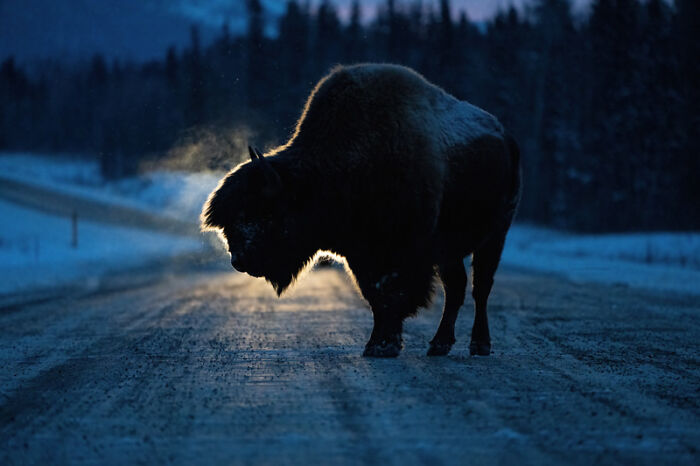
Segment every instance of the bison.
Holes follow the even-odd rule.
[[[314,87],[289,142],[264,154],[249,148],[250,160],[229,172],[210,195],[201,214],[202,229],[221,232],[236,270],[266,279],[280,296],[321,249],[342,256],[360,291],[371,307],[375,323],[363,355],[375,357],[396,357],[402,348],[402,321],[430,302],[436,275],[441,280],[445,295],[444,311],[437,331],[429,346],[428,355],[447,355],[455,341],[454,330],[457,314],[464,300],[468,278],[463,259],[472,253],[475,316],[469,349],[472,355],[489,355],[491,348],[487,316],[487,302],[506,236],[520,198],[520,167],[518,146],[494,116],[449,94],[410,69],[398,65],[370,64],[337,67]]]

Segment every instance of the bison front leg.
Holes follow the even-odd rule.
[[[456,320],[461,306],[464,302],[468,278],[461,258],[457,258],[456,260],[439,266],[439,275],[443,284],[445,295],[445,302],[442,317],[437,331],[434,337],[431,341],[427,356],[440,356],[447,355],[455,341],[455,337],[454,333]]]
[[[402,334],[402,319],[397,313],[392,312],[391,308],[381,305],[372,307],[374,319],[374,326],[371,336],[364,349],[363,356],[368,357],[394,357],[398,356],[403,347]]]
[[[370,357],[397,357],[403,347],[402,338],[402,325],[405,318],[415,314],[418,307],[425,305],[430,296],[433,274],[432,265],[418,266],[414,264],[402,269],[395,269],[385,274],[373,275],[371,279],[358,277],[358,283],[364,297],[369,301],[374,317],[374,327],[369,340],[366,345],[363,355]]]
[[[487,313],[487,302],[493,283],[493,278],[499,263],[505,240],[505,232],[492,238],[473,253],[473,287],[472,294],[475,305],[475,316],[469,349],[471,355],[480,355],[485,356],[491,354],[491,345]]]

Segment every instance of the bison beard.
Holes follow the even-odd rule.
[[[454,325],[465,296],[468,281],[463,259],[473,253],[473,292],[475,316],[469,353],[488,356],[491,350],[487,318],[487,302],[505,239],[520,198],[519,149],[495,117],[468,103],[459,101],[411,70],[396,65],[359,65],[337,68],[315,86],[290,141],[264,155],[250,148],[250,161],[238,166],[223,178],[204,206],[201,219],[203,229],[220,231],[228,247],[235,269],[266,278],[281,296],[320,249],[345,257],[347,265],[374,314],[374,327],[363,355],[379,357],[397,357],[402,347],[402,322],[431,300],[435,275],[439,276],[446,294],[442,319],[427,354],[447,355],[455,341]]]

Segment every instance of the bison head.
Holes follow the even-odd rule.
[[[231,264],[236,270],[267,279],[279,295],[290,285],[310,254],[301,248],[301,240],[294,230],[295,218],[291,214],[293,196],[288,185],[272,165],[260,152],[249,147],[250,161],[239,166],[222,179],[218,186],[210,195],[203,209],[201,220],[203,230],[217,230],[223,238],[231,256]]]

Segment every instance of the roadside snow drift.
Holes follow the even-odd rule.
[[[598,282],[643,288],[649,291],[668,291],[695,294],[700,294],[700,233],[642,233],[585,235],[557,232],[552,230],[525,225],[515,225],[508,235],[502,259],[502,264],[560,274],[576,282]]]
[[[78,220],[78,238],[77,247],[72,246],[72,227],[70,218],[48,215],[0,200],[0,218],[4,219],[0,237],[0,294],[14,293],[38,287],[52,287],[69,283],[79,279],[94,280],[96,284],[102,275],[111,271],[141,266],[158,259],[201,250],[203,245],[198,239],[157,233],[148,231],[110,226]]]

